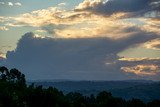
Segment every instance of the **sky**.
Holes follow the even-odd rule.
[[[160,81],[160,5],[160,0],[86,0],[35,0],[31,1],[25,0],[0,0],[0,64],[11,68],[16,68],[23,72],[28,80],[58,79],[81,80],[121,80],[142,79]]]

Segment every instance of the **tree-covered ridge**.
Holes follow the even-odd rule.
[[[34,86],[34,84],[33,84],[29,86],[26,85],[25,75],[23,74],[18,70],[14,68],[9,70],[6,67],[2,66],[4,67],[0,67],[0,107],[160,107],[160,100],[155,100],[146,104],[142,101],[138,99],[134,99],[127,101],[121,98],[113,97],[111,93],[109,92],[104,91],[95,96],[94,95],[86,96],[82,95],[81,93],[73,92],[69,93],[65,95],[60,91],[55,88],[51,87],[47,88],[43,88],[42,86]]]

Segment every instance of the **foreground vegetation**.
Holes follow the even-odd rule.
[[[105,91],[101,92],[96,96],[92,95],[88,96],[84,96],[81,94],[76,92],[72,92],[65,95],[60,91],[55,88],[51,87],[47,88],[43,88],[42,86],[34,86],[34,84],[33,84],[29,86],[26,85],[25,75],[16,69],[13,69],[9,70],[5,67],[0,67],[0,107],[160,107],[160,100],[153,100],[153,101],[146,104],[142,101],[138,99],[134,99],[127,101],[121,98],[113,97],[111,93]]]

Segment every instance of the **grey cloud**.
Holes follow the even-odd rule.
[[[129,38],[116,40],[112,40],[107,38],[89,38],[67,39],[39,38],[35,38],[33,33],[27,33],[18,41],[17,47],[15,51],[8,51],[4,65],[11,67],[15,67],[23,71],[26,75],[27,79],[64,79],[87,80],[114,80],[131,79],[135,76],[130,77],[120,70],[121,66],[120,65],[112,64],[109,66],[105,64],[108,62],[114,62],[118,58],[116,54],[126,48],[135,44],[147,41],[156,37],[150,34],[142,34],[140,33]]]
[[[159,0],[109,0],[106,2],[99,2],[98,4],[94,5],[88,5],[88,7],[78,8],[74,10],[77,11],[88,11],[92,12],[96,14],[99,14],[109,16],[115,13],[121,12],[126,13],[128,13],[128,17],[135,17],[144,15],[149,12],[155,11],[159,11],[160,6],[159,4]]]
[[[66,28],[70,26],[68,25],[61,24],[57,25],[53,24],[47,24],[49,25],[45,25],[41,27],[41,29],[47,31],[49,34],[54,35],[55,35],[55,31],[56,29],[61,30],[65,29]]]

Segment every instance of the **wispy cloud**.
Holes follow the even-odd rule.
[[[14,2],[16,3],[12,2],[0,2],[0,5],[13,6],[21,6],[23,5],[19,2]]]
[[[15,3],[13,4],[17,6],[21,6],[23,5],[19,2],[15,2],[17,3]]]
[[[141,45],[144,46],[146,48],[150,49],[159,50],[160,50],[160,39],[156,39],[149,41]]]
[[[160,60],[160,58],[146,58],[148,57],[140,58],[128,58],[122,57],[117,60],[122,61],[133,62],[146,61],[153,60],[157,61]]]
[[[1,6],[2,5],[6,4],[4,2],[0,2]]]
[[[125,73],[134,74],[141,77],[153,76],[154,77],[155,75],[159,75],[160,73],[160,65],[159,67],[160,62],[160,58],[119,58],[121,59],[117,59],[121,62],[119,63],[121,66],[121,70],[125,72]]]
[[[59,2],[58,6],[65,6],[67,4],[64,2],[60,3]]]
[[[5,26],[0,26],[0,30],[5,31],[10,30]]]
[[[150,64],[152,65],[147,64],[145,65],[138,65],[130,67],[121,67],[122,70],[127,73],[131,73],[135,74],[139,76],[147,76],[150,75],[148,76],[153,75],[157,75],[157,73],[160,73],[160,67],[157,65],[156,65]]]

